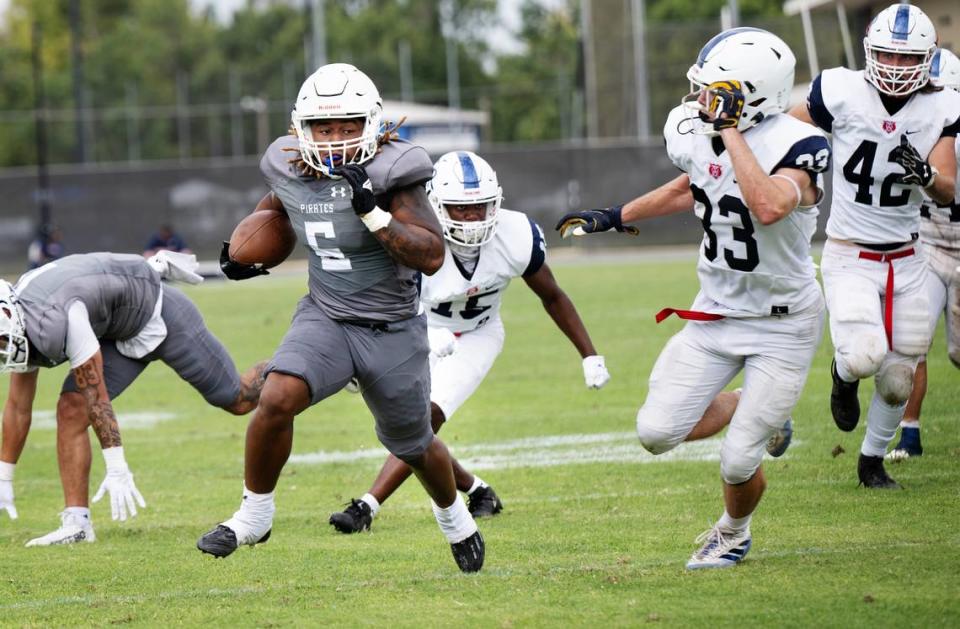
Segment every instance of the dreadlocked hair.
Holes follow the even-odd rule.
[[[288,152],[295,153],[296,155],[287,160],[302,176],[311,176],[318,179],[324,175],[303,160],[299,147],[293,147],[283,148],[282,150]],[[388,121],[384,124],[384,131],[378,136],[377,141],[378,147],[382,147],[392,141],[399,139],[398,129],[403,125],[406,120],[405,116],[395,123]],[[297,132],[292,122],[288,130],[288,134],[297,137]]]

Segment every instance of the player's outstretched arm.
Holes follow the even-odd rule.
[[[35,397],[38,371],[11,374],[8,396],[3,412],[2,441],[0,445],[0,512],[6,511],[11,519],[16,519],[18,516],[14,501],[13,479],[15,466],[22,452],[31,423],[33,401]]]
[[[396,261],[431,276],[441,267],[444,257],[444,247],[441,227],[429,203],[424,188],[420,185],[413,185],[390,192],[388,212],[378,207],[368,175],[362,165],[350,164],[334,169],[334,174],[343,178],[351,187],[353,193],[351,202],[354,210],[367,227]]]
[[[99,349],[90,359],[73,369],[77,390],[86,402],[89,421],[101,445],[106,466],[106,476],[92,501],[97,503],[106,493],[110,493],[112,520],[124,520],[137,514],[136,506],[145,507],[146,503],[133,481],[133,476],[125,460],[118,423],[107,392],[103,372],[103,360]]]
[[[587,331],[573,303],[568,296],[559,286],[548,265],[544,263],[535,273],[524,277],[526,283],[540,299],[544,308],[558,327],[574,345],[583,360],[584,373],[586,384],[589,388],[601,388],[610,378],[604,364],[603,357],[598,355]]]
[[[693,208],[694,202],[687,175],[683,174],[655,189],[622,205],[609,208],[579,211],[566,214],[556,224],[555,229],[560,232],[563,238],[607,231],[611,229],[636,235],[640,230],[625,224],[649,218],[687,211]]]

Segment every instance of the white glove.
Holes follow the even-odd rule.
[[[450,355],[457,349],[457,337],[449,329],[437,327],[428,327],[428,343],[430,348],[430,352],[440,359]]]
[[[605,366],[604,357],[599,355],[594,355],[584,358],[582,362],[585,382],[588,389],[601,389],[610,379],[610,375]]]
[[[141,508],[146,507],[146,503],[134,484],[133,477],[124,458],[122,446],[103,449],[103,454],[106,465],[106,476],[93,499],[93,502],[98,502],[107,491],[110,495],[112,520],[125,521],[128,516],[133,517],[137,515],[136,502]]]
[[[202,283],[203,277],[196,273],[199,266],[195,255],[165,250],[161,250],[146,261],[165,279],[192,284]]]
[[[14,502],[13,476],[15,464],[7,463],[0,460],[0,511],[5,510],[11,519],[17,519],[18,515]]]

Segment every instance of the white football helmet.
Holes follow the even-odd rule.
[[[22,312],[15,293],[10,283],[0,279],[0,372],[22,372],[28,369],[29,344],[26,336]]]
[[[929,81],[931,61],[937,45],[937,35],[934,25],[924,12],[915,6],[904,4],[894,4],[880,12],[871,22],[863,42],[865,54],[865,76],[881,93],[892,96],[906,96],[926,86]],[[876,55],[881,52],[916,55],[921,59],[920,63],[904,66],[880,63]]]
[[[935,87],[941,88],[952,89],[960,91],[960,59],[951,51],[944,49],[938,49],[931,60],[930,81]]]
[[[502,200],[502,190],[499,185],[496,173],[486,161],[474,153],[466,151],[448,152],[440,157],[434,165],[434,178],[426,184],[428,196],[442,226],[445,238],[453,243],[470,247],[478,247],[490,241],[496,232],[498,213]],[[448,215],[445,205],[487,204],[484,219],[477,221],[455,221]]]
[[[375,85],[363,72],[349,64],[336,63],[322,66],[303,82],[290,118],[298,138],[302,159],[311,167],[327,176],[331,176],[330,170],[334,167],[334,155],[343,158],[348,150],[357,149],[351,160],[339,162],[364,164],[376,155],[382,118],[382,101]],[[339,142],[318,142],[313,139],[310,122],[316,120],[363,118],[364,128],[360,138]]]
[[[786,108],[793,85],[796,59],[788,45],[775,35],[760,28],[741,27],[726,30],[715,36],[701,49],[695,64],[690,67],[687,76],[691,83],[691,92],[680,101],[692,115],[687,121],[692,125],[692,132],[703,135],[717,135],[707,118],[706,103],[712,102],[706,87],[715,82],[732,80],[740,82],[745,99],[743,110],[737,129],[741,132],[757,124],[767,116],[783,112]]]

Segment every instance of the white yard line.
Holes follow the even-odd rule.
[[[178,414],[169,412],[141,411],[143,412],[126,412],[118,414],[118,422],[122,430],[151,428],[160,423],[169,421],[177,418]],[[32,429],[56,429],[56,424],[55,410],[41,410],[33,413]]]

